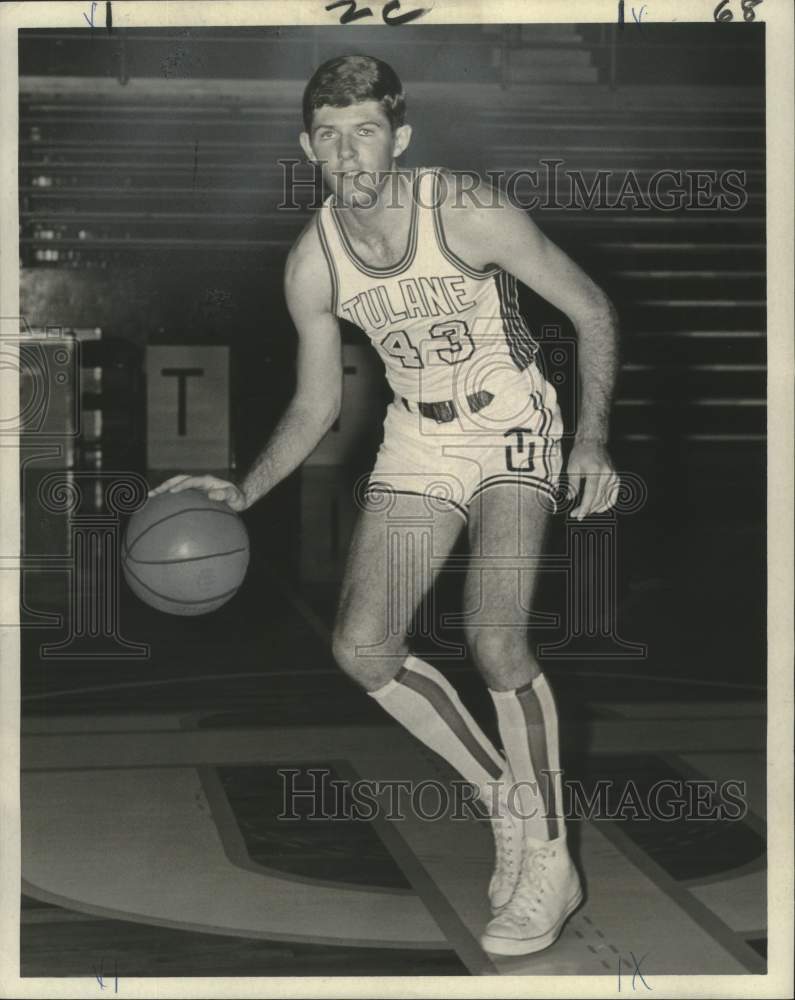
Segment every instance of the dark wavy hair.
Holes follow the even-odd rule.
[[[303,96],[302,108],[304,124],[307,132],[311,130],[312,119],[315,110],[323,106],[342,107],[365,101],[375,101],[379,103],[393,130],[402,125],[405,120],[406,102],[400,78],[389,65],[374,57],[363,55],[349,55],[328,60],[316,69],[306,86]]]

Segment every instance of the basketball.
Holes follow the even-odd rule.
[[[181,616],[201,615],[219,608],[234,596],[244,579],[249,561],[249,543],[247,531],[241,518],[223,502],[210,500],[201,490],[188,489],[177,493],[164,493],[153,496],[129,520],[122,551],[122,566],[126,583],[141,600],[160,611]]]

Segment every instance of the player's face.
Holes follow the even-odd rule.
[[[343,205],[363,208],[373,203],[373,193],[377,194],[387,182],[387,173],[394,169],[394,161],[407,147],[411,134],[411,127],[405,124],[394,130],[379,103],[375,101],[367,101],[340,108],[325,106],[315,110],[310,133],[302,133],[300,139],[302,148],[309,159],[321,162],[325,182]]]

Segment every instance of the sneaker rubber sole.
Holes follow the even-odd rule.
[[[491,935],[485,932],[481,939],[481,944],[484,950],[492,954],[510,956],[531,954],[545,949],[551,945],[559,936],[566,921],[580,905],[583,899],[583,894],[581,886],[577,892],[568,902],[556,924],[543,934],[527,938],[516,938]]]

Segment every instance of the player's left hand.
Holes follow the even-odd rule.
[[[569,481],[577,498],[582,493],[579,503],[570,513],[573,518],[580,520],[592,514],[604,512],[614,505],[617,499],[619,479],[605,445],[595,441],[575,440],[568,459],[566,470]]]

